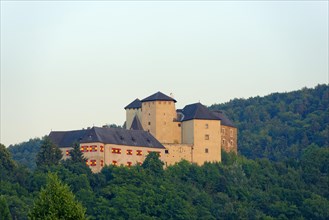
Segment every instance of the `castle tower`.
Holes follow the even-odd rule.
[[[124,108],[126,111],[126,129],[130,129],[133,121],[135,117],[138,117],[139,121],[141,121],[142,111],[141,106],[142,104],[140,100],[138,99],[136,99]]]
[[[154,137],[162,143],[181,143],[181,134],[180,123],[176,121],[177,117],[176,110],[175,106],[176,100],[160,92],[154,94],[142,100],[141,99],[142,105],[142,125],[145,131],[149,131]]]
[[[197,103],[185,106],[180,113],[183,115],[182,120],[182,143],[187,144],[193,145],[192,152],[192,162],[201,165],[206,161],[211,162],[217,162],[221,161],[221,135],[220,130],[221,126],[221,122],[219,118],[205,106],[200,103]]]

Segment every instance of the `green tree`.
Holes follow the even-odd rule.
[[[42,142],[42,144],[36,158],[36,162],[37,166],[44,166],[57,165],[61,159],[62,157],[62,153],[60,149],[51,141],[49,137],[45,136]]]
[[[62,219],[69,220],[86,219],[85,214],[85,209],[80,203],[75,200],[75,196],[69,189],[68,185],[61,183],[61,182],[56,174],[49,173],[46,187],[41,189],[39,194],[34,203],[33,209],[29,214],[29,219]]]
[[[12,160],[10,152],[9,152],[3,144],[0,144],[0,174],[1,174],[0,178],[2,178],[4,174],[5,171],[11,172],[17,167],[16,163]]]
[[[27,166],[30,170],[34,170],[36,167],[36,156],[40,149],[40,147],[42,143],[42,139],[38,138],[33,138],[35,139],[31,139],[28,141],[13,145],[8,146],[8,151],[11,153],[13,160],[20,164]]]
[[[143,168],[150,174],[157,176],[162,176],[164,172],[163,167],[164,163],[159,159],[159,154],[155,152],[150,152],[147,156],[145,160],[142,165]]]
[[[82,152],[81,152],[79,143],[77,142],[75,142],[72,150],[70,150],[71,161],[76,162],[80,163],[78,162],[84,163],[86,162],[86,158],[84,157]]]
[[[6,199],[2,194],[0,197],[0,220],[10,220],[11,218],[10,210],[9,209]]]

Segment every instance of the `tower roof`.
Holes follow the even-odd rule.
[[[221,120],[221,124],[226,126],[235,127],[236,127],[227,117],[222,111],[212,111],[212,113],[213,113]]]
[[[137,115],[135,115],[131,125],[130,130],[144,130],[140,121]]]
[[[154,94],[141,100],[141,102],[156,101],[174,101],[175,103],[178,102],[174,99],[160,92],[158,92]]]
[[[136,99],[125,107],[124,109],[132,109],[141,108],[141,102],[138,98]]]
[[[184,116],[180,119],[183,121],[186,121],[194,119],[214,120],[220,120],[218,117],[205,106],[200,103],[194,103],[196,104],[191,104],[184,107],[181,112],[183,115]]]

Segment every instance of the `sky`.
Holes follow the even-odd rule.
[[[74,130],[114,123],[122,126],[125,120],[125,112],[124,107],[136,98],[142,99],[159,91],[168,95],[172,93],[177,102],[175,107],[182,108],[188,104],[199,102],[208,106],[217,103],[224,103],[236,98],[244,98],[267,95],[276,92],[286,92],[328,83],[328,1],[66,1],[1,1],[1,117],[0,142],[7,146],[45,135],[52,131]]]

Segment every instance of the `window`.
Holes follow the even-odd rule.
[[[102,160],[100,160],[100,164],[102,168],[104,165],[104,161]]]
[[[208,129],[209,125],[207,124],[205,124],[205,128]]]
[[[168,154],[169,152],[169,150],[165,150],[165,154]]]
[[[96,166],[96,160],[90,160],[90,166]]]
[[[182,124],[178,123],[178,127],[181,127],[181,125]]]
[[[230,129],[230,136],[233,137],[233,129]]]
[[[142,150],[137,150],[137,154],[138,156],[142,156]]]
[[[97,146],[96,145],[92,145],[91,147],[90,145],[90,152],[97,152]]]
[[[225,139],[222,140],[222,145],[225,145]]]
[[[69,156],[70,153],[69,150],[66,150],[66,156]]]
[[[205,147],[205,153],[208,153],[209,152],[207,147],[206,149]]]
[[[132,162],[127,162],[127,166],[130,167],[132,166]]]
[[[112,163],[112,165],[116,166],[117,165],[117,161],[113,160]]]
[[[230,145],[233,146],[233,140],[230,140]]]
[[[209,140],[209,135],[207,133],[205,136],[205,140]]]
[[[104,146],[100,146],[100,152],[104,152]]]
[[[132,153],[133,155],[132,150],[126,150],[126,154],[128,155],[132,155]]]
[[[151,122],[148,122],[148,125],[151,125]]]
[[[81,146],[80,148],[81,152],[88,152],[88,146]]]
[[[112,153],[117,154],[121,154],[121,149],[117,148],[112,148]]]

